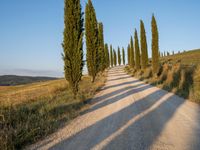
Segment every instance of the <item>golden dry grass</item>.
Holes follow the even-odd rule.
[[[18,104],[32,100],[36,100],[40,98],[52,97],[52,94],[56,93],[56,92],[67,88],[67,84],[66,80],[62,79],[59,80],[56,80],[43,82],[30,84],[17,86],[0,86],[0,102],[1,102],[5,105],[10,105],[10,104],[14,105]]]
[[[1,126],[0,135],[0,149],[21,149],[28,144],[35,142],[53,132],[57,129],[61,127],[65,124],[70,120],[77,116],[85,104],[87,104],[87,100],[91,99],[99,88],[104,85],[106,78],[106,72],[102,76],[98,76],[95,83],[91,83],[91,80],[89,76],[83,76],[82,80],[80,83],[80,89],[76,100],[68,86],[67,82],[63,79],[52,81],[38,83],[19,86],[5,87],[1,87],[0,99],[3,103],[0,103],[0,128]]]
[[[172,63],[176,63],[177,61],[181,61],[181,64],[184,65],[188,66],[189,64],[189,66],[192,65],[199,65],[200,63],[200,49],[196,49],[198,50],[192,50],[178,54],[168,56],[160,58],[161,62],[165,62],[166,61],[171,60]]]

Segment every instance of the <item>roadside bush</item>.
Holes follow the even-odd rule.
[[[195,72],[194,73],[195,67],[193,66],[187,66],[181,65],[180,61],[173,65],[168,62],[164,62],[160,69],[160,71],[159,76],[153,76],[151,66],[141,72],[142,71],[134,72],[135,77],[141,80],[145,80],[145,82],[159,87],[168,91],[170,91],[184,98],[189,98],[195,101],[200,103],[200,65],[197,67]]]
[[[193,76],[193,86],[191,91],[191,95],[190,95],[192,100],[193,100],[200,103],[200,64],[196,69]]]
[[[168,70],[169,72],[170,66],[166,63],[164,64],[163,64],[162,68],[162,72],[159,77],[157,82],[158,84],[162,84],[167,78]]]
[[[178,87],[180,79],[180,73],[181,75],[180,71],[181,73],[181,68],[180,64],[176,64],[172,66],[172,69],[168,70],[167,77],[164,83],[163,88],[169,91],[171,91],[176,88]]]
[[[142,79],[148,79],[152,77],[153,76],[152,69],[153,68],[149,67],[145,69],[143,75],[142,74]]]

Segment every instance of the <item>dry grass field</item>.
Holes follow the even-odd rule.
[[[0,135],[0,149],[20,149],[27,145],[32,143],[44,137],[53,132],[64,125],[70,120],[78,115],[85,104],[87,104],[87,100],[91,99],[95,93],[100,87],[104,85],[106,73],[98,77],[93,85],[89,76],[84,76],[80,84],[80,90],[76,99],[75,100],[72,93],[69,89],[67,82],[63,79],[31,84],[16,86],[0,87],[0,128],[1,126]]]
[[[56,80],[44,82],[30,84],[15,86],[0,86],[0,100],[3,104],[8,105],[14,105],[29,101],[36,100],[40,98],[49,97],[53,96],[54,93],[55,95],[57,91],[61,91],[67,88],[67,82],[63,79],[59,79],[61,80]]]

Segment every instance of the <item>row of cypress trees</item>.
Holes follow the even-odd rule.
[[[92,0],[88,0],[88,3],[86,4],[85,13],[85,26],[86,44],[86,48],[87,52],[86,55],[88,72],[92,79],[91,81],[94,82],[96,77],[99,72],[103,72],[106,68],[108,68],[110,63],[109,60],[109,53],[108,44],[104,44],[104,38],[103,23],[98,23],[96,16],[95,10],[91,1]]]
[[[78,92],[79,84],[81,80],[84,63],[83,58],[83,47],[84,25],[84,18],[80,2],[80,0],[65,0],[64,3],[65,4],[64,11],[64,24],[63,41],[62,45],[63,49],[62,57],[64,62],[64,67],[65,79],[68,81],[75,98]],[[85,28],[86,46],[87,50],[86,53],[86,57],[88,72],[92,79],[92,82],[94,82],[95,78],[99,72],[103,72],[107,68],[110,66],[110,58],[109,53],[108,44],[104,44],[104,38],[103,23],[97,21],[95,10],[91,1],[92,0],[88,0],[85,10]]]
[[[122,46],[122,51],[121,51],[119,46],[116,53],[115,49],[112,48],[112,45],[110,45],[110,67],[117,66],[117,64],[120,65],[123,63],[124,66],[126,61],[124,60],[126,59],[125,56],[125,51],[123,47]]]
[[[132,68],[133,68],[137,70],[143,69],[142,70],[146,69],[149,63],[148,52],[147,48],[147,44],[145,28],[144,24],[142,20],[140,20],[140,44],[139,46],[138,34],[136,29],[135,28],[134,37],[134,41],[133,43],[133,38],[131,35],[130,42],[127,48],[128,61],[128,65]],[[157,24],[155,18],[153,14],[151,23],[152,37],[152,69],[154,74],[157,74],[159,69],[159,38]]]
[[[62,42],[63,50],[62,56],[64,63],[64,67],[65,77],[68,82],[73,92],[75,97],[76,97],[78,90],[80,80],[81,80],[84,63],[83,58],[83,47],[84,25],[84,17],[81,8],[80,0],[65,0],[64,17],[64,21],[63,44]],[[88,0],[85,10],[85,26],[86,48],[86,59],[87,63],[88,73],[91,77],[91,81],[94,82],[96,77],[98,73],[103,72],[107,68],[111,66],[112,67],[117,65],[117,59],[120,66],[122,62],[125,66],[125,55],[124,48],[122,48],[122,57],[119,46],[117,53],[110,44],[110,54],[109,51],[108,44],[104,44],[104,38],[103,23],[97,21],[95,10],[91,1],[92,0]],[[148,64],[148,57],[146,37],[144,23],[140,20],[140,41],[141,47],[140,49],[137,32],[135,28],[134,39],[134,43],[132,36],[128,47],[128,63],[132,68],[141,69],[139,68],[145,69]],[[154,15],[152,18],[152,60],[153,72],[156,73],[159,67],[158,32],[156,21]]]

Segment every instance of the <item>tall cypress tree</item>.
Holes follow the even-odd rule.
[[[138,39],[137,30],[135,29],[134,39],[135,41],[135,67],[138,71],[140,68],[140,52]]]
[[[128,64],[130,67],[130,45],[129,43],[127,49],[128,60]]]
[[[135,56],[134,52],[134,48],[133,39],[131,35],[130,44],[130,65],[133,69],[135,65],[135,60],[134,56]]]
[[[95,10],[92,4],[91,0],[88,0],[88,3],[86,4],[85,15],[85,25],[86,43],[87,55],[86,53],[87,65],[89,75],[92,77],[92,82],[94,82],[96,76],[98,71],[99,66],[98,63],[98,43],[98,24],[97,22]]]
[[[122,51],[122,55],[123,61],[123,65],[125,65],[125,51],[123,46]]]
[[[114,56],[114,66],[118,65],[117,64],[117,57],[116,52],[117,51],[113,50]]]
[[[105,46],[104,51],[105,49],[105,53],[106,63],[106,68],[109,68],[110,63],[109,54],[108,44],[106,42]]]
[[[152,19],[151,25],[152,31],[152,61],[153,73],[156,74],[158,73],[159,67],[159,40],[158,42],[159,38],[158,31],[156,20],[153,14]]]
[[[118,64],[121,65],[121,54],[119,46],[118,49]]]
[[[98,60],[99,64],[99,71],[103,72],[105,70],[106,66],[105,49],[104,51],[104,42],[103,27],[103,23],[100,22],[98,25],[98,37],[99,47],[98,52],[99,62]]]
[[[147,47],[146,34],[144,24],[142,20],[140,20],[140,37],[141,51],[141,63],[142,69],[146,69],[146,68],[148,64],[148,54]]]
[[[112,45],[110,45],[110,66],[113,67],[113,54]]]
[[[83,63],[83,17],[81,10],[80,0],[65,0],[64,17],[64,29],[63,36],[64,36],[62,45],[63,47],[63,51],[62,58],[63,56],[64,66],[65,78],[69,83],[75,97],[77,95],[79,83],[81,79],[82,75]]]

